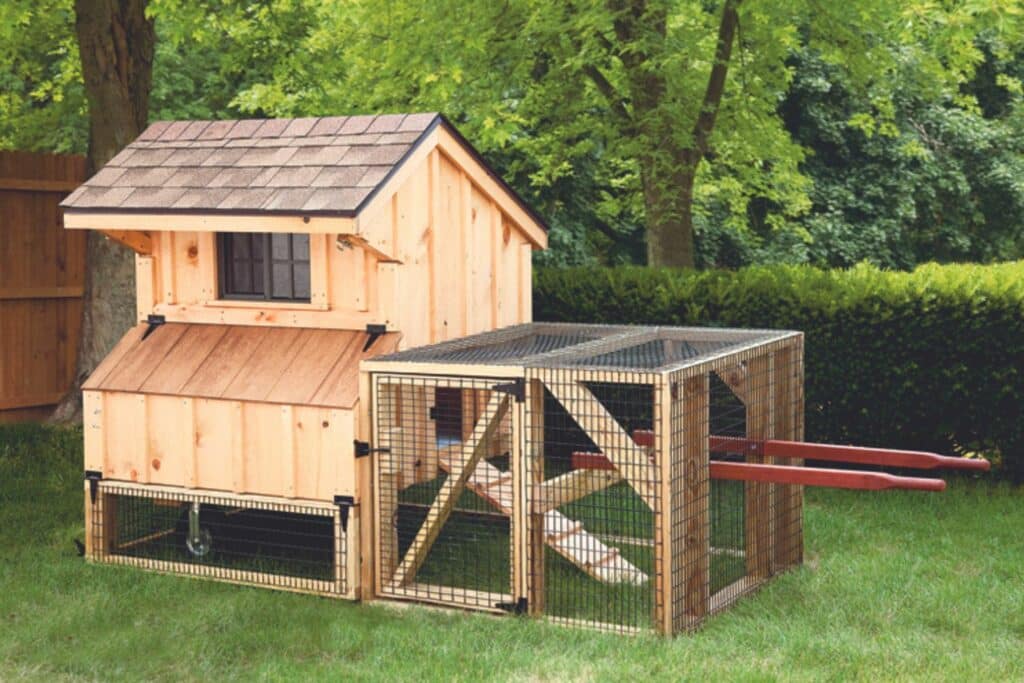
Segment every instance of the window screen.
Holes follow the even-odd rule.
[[[218,236],[220,260],[220,289],[222,298],[234,299],[310,301],[309,234],[269,233],[222,233]]]

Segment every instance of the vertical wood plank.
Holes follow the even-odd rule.
[[[136,255],[136,296],[137,318],[140,322],[146,320],[147,316],[151,313],[156,302],[154,292],[154,275],[153,256]]]
[[[676,511],[673,495],[673,461],[674,455],[672,445],[674,433],[671,388],[668,378],[662,376],[654,388],[655,463],[659,478],[657,500],[654,511],[656,540],[654,547],[655,557],[655,604],[654,619],[657,630],[671,636],[674,613],[673,576],[673,558],[682,550],[673,546],[674,515]]]
[[[283,494],[288,497],[295,497],[296,478],[298,467],[295,439],[294,408],[290,405],[283,405],[279,407],[280,413],[280,432],[281,436],[280,445],[281,472],[283,476],[282,489]]]
[[[197,237],[199,289],[199,302],[204,303],[220,298],[217,278],[218,265],[216,243],[216,232],[198,232]]]
[[[161,284],[162,288],[161,299],[165,304],[176,304],[175,279],[175,232],[160,232],[159,237],[159,252]],[[156,232],[153,237],[156,238]]]
[[[540,379],[527,379],[526,390],[526,421],[524,433],[527,439],[525,452],[526,478],[529,488],[525,493],[528,500],[527,547],[527,564],[528,612],[534,616],[541,616],[545,610],[545,549],[546,545],[543,513],[534,513],[532,506],[538,500],[537,491],[544,481],[544,386]]]
[[[430,331],[430,344],[443,340],[439,311],[443,306],[443,302],[438,302],[439,288],[437,283],[441,275],[441,265],[439,255],[440,247],[438,238],[442,209],[440,169],[440,152],[436,149],[430,153],[428,158],[429,234],[427,243],[428,290],[429,301],[428,308]]]
[[[673,508],[683,510],[685,520],[680,520],[673,538],[684,545],[676,550],[678,569],[683,577],[675,583],[683,588],[685,596],[679,603],[683,614],[677,614],[674,620],[674,632],[707,615],[710,602],[710,563],[711,557],[709,448],[710,426],[709,401],[710,395],[709,376],[705,374],[685,380],[682,391],[681,429],[676,434],[682,438],[682,470],[679,485],[673,485]]]
[[[309,247],[310,251],[310,300],[312,304],[324,310],[329,309],[330,295],[329,270],[328,258],[330,246],[333,236],[325,234],[311,234]]]
[[[379,466],[372,458],[361,458],[357,460],[353,457],[357,484],[356,498],[361,514],[357,529],[358,537],[348,546],[351,550],[359,552],[360,572],[350,578],[361,600],[372,600],[379,591],[379,580],[380,570],[377,566],[376,537],[373,529],[382,525],[376,521],[380,519],[379,504],[380,494],[376,493],[374,485]],[[359,373],[360,398],[357,407],[357,418],[356,431],[358,438],[372,444],[376,444],[376,410],[371,374],[364,372]]]
[[[745,487],[746,510],[745,523],[745,539],[747,572],[749,576],[759,579],[770,576],[772,572],[771,548],[773,543],[772,534],[772,485],[764,482],[746,482]],[[772,355],[764,354],[748,361],[748,383],[750,387],[746,408],[747,438],[754,440],[772,439]],[[760,455],[748,454],[747,461],[753,463],[765,463],[765,458]]]
[[[104,394],[96,391],[83,391],[83,420],[85,469],[106,472],[106,443],[104,435],[105,420],[104,409]]]

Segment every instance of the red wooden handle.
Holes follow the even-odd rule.
[[[745,481],[753,481],[863,490],[877,490],[894,489],[932,491],[941,492],[947,487],[943,480],[935,479],[896,476],[882,473],[758,464],[739,463],[712,461],[710,465],[710,476],[714,479]]]
[[[989,471],[990,463],[986,460],[944,456],[927,452],[874,448],[777,440],[755,440],[738,437],[711,436],[710,449],[715,452],[724,452],[742,454],[752,454],[785,459],[804,459],[872,465],[925,469],[943,468],[974,471]]]

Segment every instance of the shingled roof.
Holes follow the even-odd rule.
[[[156,122],[61,203],[64,208],[72,211],[264,213],[355,215],[422,139],[437,125],[445,125],[461,140],[454,128],[438,113],[419,113],[344,117]]]

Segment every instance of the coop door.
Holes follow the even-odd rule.
[[[520,508],[515,492],[512,472],[513,414],[518,404],[513,396],[491,388],[500,380],[378,376],[374,380],[376,444],[381,449],[375,470],[377,497],[377,562],[380,594],[388,596],[485,609],[501,608],[512,603],[512,549],[514,520]]]

